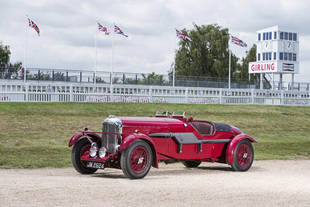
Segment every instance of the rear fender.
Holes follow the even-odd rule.
[[[78,131],[80,132],[76,132],[70,139],[68,145],[70,147],[81,138],[81,137],[86,136],[90,137],[96,140],[100,139],[101,137],[97,132],[87,131]]]
[[[157,154],[153,140],[148,136],[144,134],[140,133],[134,133],[128,136],[123,139],[124,140],[121,144],[119,149],[122,151],[126,149],[130,146],[130,144],[137,140],[142,140],[148,143],[152,150],[154,159],[152,165],[154,167],[158,168],[158,163]]]
[[[239,142],[242,140],[248,139],[251,142],[257,143],[257,140],[250,136],[245,134],[240,134],[236,136],[228,143],[228,145],[226,151],[226,160],[227,164],[231,165],[233,162],[234,156],[234,152]]]

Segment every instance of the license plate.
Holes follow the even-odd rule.
[[[100,169],[104,169],[104,163],[96,162],[88,162],[87,165],[87,167],[92,168]]]

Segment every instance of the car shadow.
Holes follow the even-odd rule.
[[[103,178],[119,179],[129,179],[123,174],[122,170],[118,170],[118,172],[114,171],[116,172],[112,171],[114,172],[110,171],[100,171],[96,173],[91,175],[92,177]]]
[[[239,172],[241,171],[237,171],[233,170],[233,168],[229,166],[200,166],[196,168],[199,169],[203,170],[218,171],[233,172]],[[251,168],[247,171],[244,172],[253,171],[262,171],[264,170],[260,167],[255,166],[251,166]]]
[[[214,167],[210,166],[199,166],[201,167],[197,167],[197,169],[205,170],[218,171],[234,171],[231,167],[227,166],[219,167],[221,166],[212,166]]]
[[[152,168],[148,174],[147,173],[146,178],[150,178],[155,179],[156,177],[174,175],[192,175],[204,173],[210,173],[214,174],[231,172],[232,173],[238,173],[229,166],[200,166],[196,168],[177,167],[179,168],[168,168],[164,169],[159,167],[158,169]],[[106,171],[101,171],[91,175],[93,177],[99,178],[118,179],[129,179],[123,174],[122,170],[116,169],[110,169]],[[258,167],[252,166],[250,170],[248,171],[261,171],[260,167]]]
[[[206,167],[202,166],[204,167],[190,168],[185,168],[187,167],[175,169],[159,170],[154,170],[149,173],[150,175],[150,176],[169,175],[177,175],[200,174],[203,172],[207,172],[207,171],[215,173],[222,172],[233,172],[233,170],[229,167]]]

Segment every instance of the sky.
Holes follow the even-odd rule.
[[[113,62],[113,72],[135,72],[167,74],[173,62],[178,40],[175,33],[175,29],[193,29],[193,23],[198,25],[217,24],[224,28],[228,28],[231,34],[240,38],[248,44],[248,48],[233,47],[232,51],[241,59],[256,41],[256,31],[268,27],[276,25],[282,26],[290,30],[299,32],[300,62],[300,74],[295,76],[295,81],[310,82],[310,29],[308,25],[310,21],[310,1],[304,0],[289,1],[285,0],[232,0],[228,1],[200,0],[187,1],[183,0],[116,0],[112,1],[102,0],[91,0],[87,1],[79,0],[0,0],[0,40],[4,45],[9,45],[12,53],[11,62],[23,61],[27,67],[86,70],[110,71]],[[107,36],[97,31],[97,22],[110,27],[116,24],[129,36],[128,38],[118,35]],[[28,25],[26,14],[40,27],[40,37]]]

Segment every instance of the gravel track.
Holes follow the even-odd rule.
[[[246,172],[233,172],[228,165],[209,163],[204,163],[197,169],[187,169],[180,163],[166,165],[161,163],[158,169],[152,168],[148,175],[142,180],[130,180],[124,176],[121,170],[113,169],[107,169],[92,175],[80,175],[72,168],[11,169],[0,169],[0,206],[49,206],[53,207],[58,206],[167,206],[171,207],[176,206],[279,206],[310,206],[310,160],[285,161],[275,160],[271,161],[254,161],[252,168]]]

